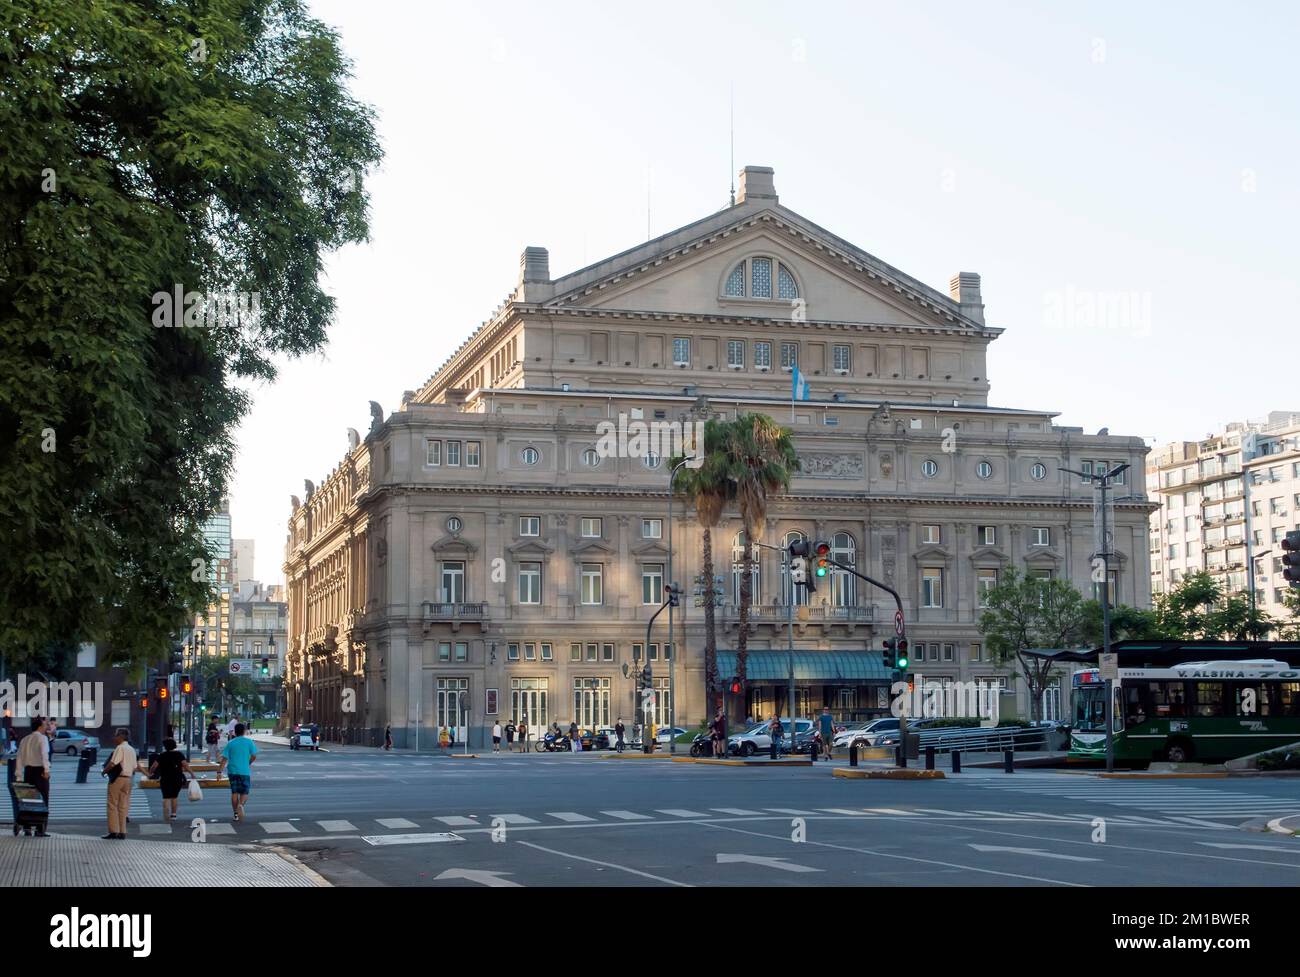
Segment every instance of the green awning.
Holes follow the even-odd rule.
[[[876,681],[885,682],[890,681],[890,675],[883,666],[882,651],[819,651],[797,650],[793,652],[795,681],[853,684]],[[787,681],[789,673],[789,652],[784,650],[750,650],[747,656],[747,677],[749,681]],[[717,654],[719,675],[724,681],[736,673],[736,652],[719,650]]]

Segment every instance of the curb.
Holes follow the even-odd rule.
[[[1269,831],[1286,835],[1293,836],[1300,832],[1300,814],[1296,814],[1273,819],[1267,822],[1267,827]],[[1285,827],[1283,822],[1297,820],[1297,827],[1294,829]]]
[[[1226,779],[1229,775],[1226,771],[1221,772],[1196,772],[1182,773],[1168,772],[1152,773],[1142,772],[1108,773],[1104,772],[1091,775],[1103,779]]]
[[[676,757],[675,762],[737,767],[742,766],[813,766],[813,760],[787,759],[726,759],[708,758]]]
[[[602,755],[599,759],[606,760],[665,760],[670,761],[683,759],[693,762],[695,758],[687,757],[677,757],[670,753],[619,753],[615,752]]]
[[[446,757],[449,759],[477,759],[480,757],[476,754],[450,754]]]
[[[946,779],[943,771],[905,768],[892,768],[868,770],[849,768],[838,768],[833,771],[833,777],[847,779],[869,779],[914,780]]]
[[[335,887],[324,876],[307,865],[291,851],[279,846],[267,846],[260,848],[249,848],[245,846],[239,846],[239,850],[245,850],[246,854],[256,851],[268,851],[273,852],[311,879],[316,887],[329,888]]]

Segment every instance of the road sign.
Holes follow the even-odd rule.
[[[1117,653],[1102,653],[1099,657],[1099,671],[1101,680],[1118,681],[1118,657]]]
[[[229,674],[252,674],[253,670],[252,661],[230,660],[228,667]]]
[[[896,635],[902,636],[904,633],[904,617],[902,611],[900,610],[895,612],[894,624],[895,622]]]

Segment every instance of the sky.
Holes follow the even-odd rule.
[[[347,450],[346,428],[368,429],[370,399],[394,411],[404,390],[418,388],[515,287],[523,247],[546,246],[554,278],[725,207],[732,175],[729,111],[734,97],[734,166],[771,165],[782,204],[946,294],[949,277],[959,270],[980,272],[987,323],[1006,330],[989,351],[990,404],[1060,412],[1056,423],[1147,438],[1154,444],[1201,437],[1227,422],[1300,407],[1300,389],[1282,384],[1284,361],[1296,365],[1300,258],[1300,88],[1294,63],[1300,7],[1287,4],[906,2],[892,3],[657,2],[652,5],[568,2],[467,4],[424,0],[311,0],[314,15],[337,30],[354,67],[353,93],[376,108],[386,160],[370,177],[371,239],[329,256],[323,287],[338,300],[336,320],[323,354],[281,363],[277,382],[253,387],[254,407],[241,425],[230,502],[234,537],[256,539],[256,577],[279,582],[291,495],[330,472]]]

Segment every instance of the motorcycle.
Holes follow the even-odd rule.
[[[690,748],[690,755],[693,757],[709,757],[713,756],[713,741],[709,733],[699,733],[693,739]]]
[[[566,752],[572,750],[572,745],[567,735],[556,736],[553,732],[548,732],[541,738],[537,740],[534,748],[536,752]]]

